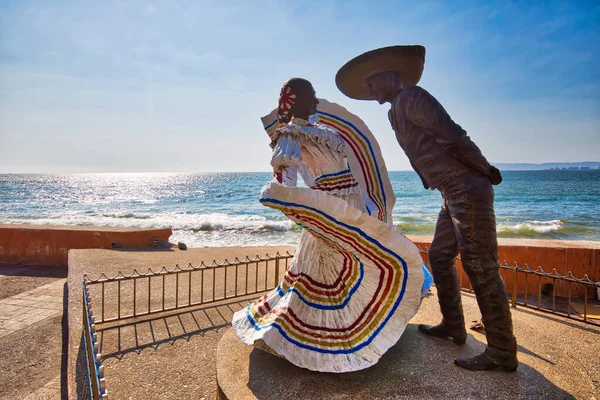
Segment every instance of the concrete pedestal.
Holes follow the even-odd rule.
[[[541,398],[563,399],[572,397],[570,393],[590,393],[594,391],[593,384],[586,382],[567,364],[571,362],[574,343],[584,338],[572,338],[564,353],[552,356],[532,350],[538,345],[529,342],[529,338],[548,350],[541,337],[534,339],[530,336],[542,336],[547,339],[561,337],[556,330],[566,328],[572,334],[582,334],[589,338],[597,338],[597,330],[581,331],[544,318],[534,317],[530,311],[514,311],[517,338],[521,338],[519,357],[521,364],[516,374],[497,371],[483,372],[468,371],[453,365],[453,359],[458,356],[472,356],[484,350],[483,336],[471,331],[466,345],[458,346],[449,341],[427,337],[417,331],[417,323],[432,323],[440,319],[435,298],[428,298],[419,313],[409,325],[398,343],[385,354],[376,365],[360,371],[341,374],[321,373],[297,367],[286,360],[244,344],[238,337],[233,328],[229,328],[220,340],[217,351],[217,399],[240,400],[254,399],[269,400],[292,399],[296,400],[395,399],[492,399]],[[464,296],[464,305],[468,316],[477,313],[475,299]],[[584,369],[590,373],[594,367],[589,363]],[[527,331],[521,329],[529,325]]]

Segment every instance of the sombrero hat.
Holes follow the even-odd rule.
[[[418,45],[393,46],[377,49],[365,53],[353,59],[344,65],[336,74],[336,84],[340,91],[350,98],[362,100],[372,100],[364,80],[369,76],[378,73],[388,71],[392,71],[400,73],[404,87],[416,85],[419,81],[423,72],[425,56],[425,47]]]

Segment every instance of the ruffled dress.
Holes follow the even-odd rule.
[[[279,286],[234,315],[232,325],[243,342],[283,357],[298,366],[316,371],[341,373],[363,369],[375,364],[386,351],[397,342],[420,305],[423,291],[429,288],[423,283],[427,274],[417,247],[394,228],[391,222],[391,209],[395,200],[377,143],[369,132],[366,140],[375,154],[376,174],[360,166],[360,157],[365,165],[370,161],[356,151],[361,141],[350,138],[350,128],[327,123],[329,116],[344,115],[343,121],[362,134],[367,130],[366,126],[347,121],[355,117],[339,106],[320,100],[320,107],[329,106],[336,114],[323,112],[312,122],[294,119],[286,126],[277,126],[269,132],[268,120],[263,120],[274,146],[271,164],[279,181],[268,183],[260,194],[262,204],[280,211],[303,228],[299,245]],[[297,187],[298,172],[309,187]],[[377,174],[386,185],[375,183]],[[373,195],[379,189],[380,196]]]

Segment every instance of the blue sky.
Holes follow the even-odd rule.
[[[339,67],[354,56],[371,49],[394,44],[422,44],[428,51],[421,85],[438,98],[456,122],[463,126],[491,162],[600,161],[600,6],[598,2],[546,2],[542,7],[529,2],[412,2],[388,1],[368,2],[345,1],[300,2],[278,1],[101,1],[22,1],[3,1],[0,6],[0,172],[268,171],[271,150],[259,119],[275,107],[281,85],[288,77],[301,76],[312,81],[319,96],[339,103],[363,118],[381,143],[389,170],[411,169],[387,122],[387,106],[347,99],[335,88],[334,77]]]

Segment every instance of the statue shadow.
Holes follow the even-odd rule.
[[[574,397],[555,385],[533,366],[521,363],[516,373],[508,373],[499,371],[477,372],[468,371],[454,365],[454,357],[476,355],[485,348],[485,344],[470,337],[465,346],[456,346],[449,341],[433,339],[418,333],[416,324],[409,324],[401,339],[372,367],[359,371],[339,374],[315,372],[298,367],[286,360],[257,349],[253,350],[250,355],[248,387],[258,399],[277,399],[286,398],[307,399],[320,398],[343,399],[366,398],[380,399],[399,398],[436,398],[443,399],[490,398],[512,399],[519,398],[574,399]],[[550,361],[524,348],[519,348],[523,352],[533,355],[555,368]]]

